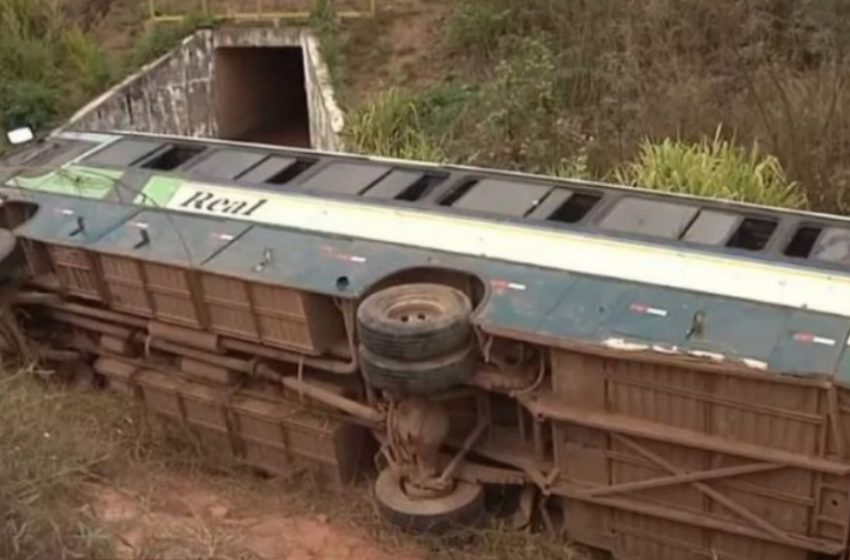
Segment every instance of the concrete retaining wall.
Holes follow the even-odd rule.
[[[307,28],[234,28],[211,31],[202,30],[183,40],[179,47],[135,73],[76,113],[60,130],[72,129],[96,131],[119,130],[199,137],[216,137],[218,133],[215,96],[215,49],[219,47],[300,47],[304,57],[305,83],[310,124],[311,145],[317,149],[334,151],[343,149],[341,135],[344,124],[343,115],[336,102],[328,70],[321,57],[317,40]]]

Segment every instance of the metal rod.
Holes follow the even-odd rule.
[[[347,398],[341,396],[320,387],[293,377],[285,377],[266,365],[261,364],[256,367],[256,373],[266,378],[276,379],[285,387],[351,415],[382,427],[387,416],[380,411]]]
[[[486,422],[480,421],[472,432],[468,435],[461,448],[455,455],[444,470],[439,479],[440,483],[448,483],[453,476],[455,472],[465,457],[482,435],[487,426]]]

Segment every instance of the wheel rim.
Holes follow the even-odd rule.
[[[385,314],[388,319],[404,324],[429,323],[445,316],[446,311],[444,306],[433,300],[419,299],[415,300],[401,301],[393,304],[386,310]]]

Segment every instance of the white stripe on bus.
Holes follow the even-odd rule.
[[[719,254],[714,255],[563,231],[541,229],[506,223],[496,223],[464,217],[372,205],[245,189],[236,189],[186,182],[172,196],[167,205],[171,210],[229,218],[428,249],[649,284],[845,316],[850,316],[850,277],[819,270],[788,267],[773,263],[743,260]]]

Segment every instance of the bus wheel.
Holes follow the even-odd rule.
[[[459,290],[444,285],[423,283],[401,285],[378,291],[365,299],[358,309],[357,315],[359,336],[362,344],[373,354],[402,361],[417,361],[438,358],[462,349],[468,344],[471,338],[470,316],[472,311],[472,305],[468,297]]]
[[[484,491],[481,485],[458,480],[450,492],[437,497],[421,498],[410,497],[405,493],[402,481],[387,468],[379,474],[374,486],[374,496],[381,516],[390,523],[406,531],[420,533],[441,533],[474,525],[481,519],[484,511]]]
[[[364,377],[371,386],[396,394],[407,394],[424,395],[445,390],[461,384],[474,374],[476,361],[476,347],[468,343],[464,348],[438,358],[413,362],[402,361],[376,354],[362,344],[359,349],[359,356]]]

